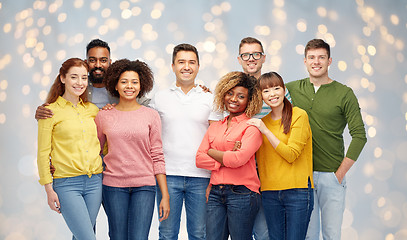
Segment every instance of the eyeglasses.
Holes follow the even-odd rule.
[[[252,56],[254,60],[259,60],[263,55],[263,53],[261,52],[256,52],[252,53],[244,53],[240,54],[240,58],[244,61],[245,61],[249,60],[251,56]]]

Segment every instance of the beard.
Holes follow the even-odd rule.
[[[96,67],[92,69],[91,69],[89,73],[89,76],[88,76],[91,83],[97,84],[98,83],[102,83],[103,81],[103,79],[105,74],[105,70],[102,68]],[[95,77],[94,72],[97,70],[99,70],[103,73],[98,76],[96,76]]]

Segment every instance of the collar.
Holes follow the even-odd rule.
[[[64,108],[68,105],[71,106],[72,104],[71,102],[65,99],[61,96],[59,96],[55,102],[61,107]],[[81,97],[78,103],[78,105],[81,105],[86,108],[88,106],[82,101]]]
[[[334,85],[335,80],[332,79],[332,82],[320,85],[319,87],[323,87],[332,85],[333,83]],[[306,78],[306,83],[311,86],[314,87],[314,84],[310,82],[310,78]]]
[[[170,90],[174,91],[177,90],[183,93],[184,93],[181,88],[181,87],[176,86],[176,82],[173,82],[171,86],[170,85]],[[196,92],[203,92],[203,89],[196,84],[195,85],[188,93],[193,91]]]
[[[246,114],[247,113],[243,113],[237,116],[232,118],[231,121],[234,122],[240,123],[241,122],[249,119]],[[222,120],[222,123],[226,122],[227,120],[230,116],[230,115],[226,117]]]

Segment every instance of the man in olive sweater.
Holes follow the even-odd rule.
[[[358,101],[352,89],[328,77],[328,67],[332,61],[330,54],[330,46],[321,39],[313,39],[306,44],[304,62],[309,74],[309,78],[287,83],[286,86],[291,95],[293,105],[304,109],[308,114],[312,132],[313,148],[313,159],[314,197],[315,201],[306,239],[318,240],[321,227],[323,239],[341,239],[341,228],[345,203],[346,184],[345,175],[355,162],[362,150],[367,140],[363,122]],[[352,139],[345,155],[344,151],[343,130],[347,124]]]

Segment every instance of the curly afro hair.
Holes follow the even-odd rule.
[[[224,98],[227,92],[229,92],[233,87],[241,86],[248,89],[248,103],[245,111],[246,115],[250,118],[256,114],[261,110],[262,106],[262,97],[261,92],[259,88],[257,79],[242,72],[236,71],[228,73],[222,77],[216,86],[215,90],[214,103],[214,111],[224,111],[225,107]]]
[[[138,96],[139,98],[143,96],[152,90],[154,84],[154,80],[153,73],[149,66],[144,62],[138,60],[134,61],[131,61],[127,59],[121,59],[114,62],[108,69],[105,76],[104,81],[106,88],[112,96],[120,97],[119,93],[115,88],[117,84],[122,73],[128,71],[132,71],[136,72],[139,76],[140,80],[140,91]]]

